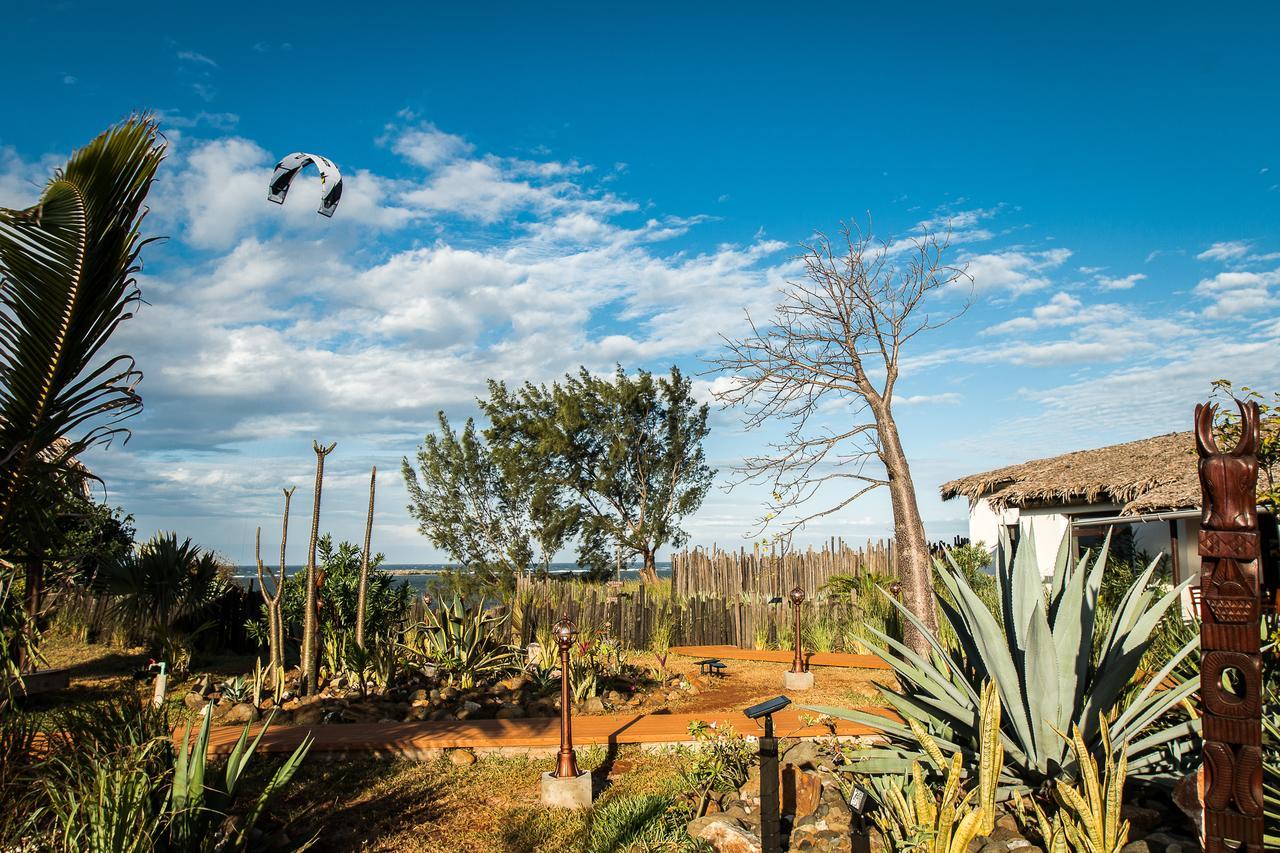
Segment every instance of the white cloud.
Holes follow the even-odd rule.
[[[1071,256],[1071,251],[1062,247],[1041,251],[1010,250],[979,254],[960,254],[959,261],[967,266],[977,292],[1003,291],[1018,295],[1048,287],[1051,279],[1045,274],[1062,266]]]
[[[1146,280],[1147,276],[1141,273],[1136,273],[1127,276],[1119,277],[1112,277],[1098,276],[1096,280],[1100,288],[1104,290],[1127,290],[1131,289],[1140,281]]]
[[[1219,273],[1211,278],[1201,280],[1194,289],[1194,294],[1212,303],[1203,311],[1205,315],[1212,318],[1227,318],[1257,314],[1275,310],[1277,303],[1271,288],[1280,282],[1280,269],[1269,272],[1255,272],[1231,271]]]
[[[426,168],[430,168],[468,153],[472,150],[472,146],[459,136],[441,131],[431,124],[426,124],[405,130],[396,135],[391,144],[392,150],[412,163]]]
[[[204,65],[215,68],[218,67],[218,63],[206,55],[193,51],[188,51],[184,50],[177,53],[177,59],[199,65]]]
[[[924,394],[895,397],[893,405],[900,406],[943,405],[952,405],[959,404],[962,399],[961,394],[954,392],[945,392],[936,394]]]
[[[1209,248],[1196,255],[1196,260],[1222,262],[1238,260],[1244,257],[1250,251],[1250,244],[1243,241],[1214,242]]]

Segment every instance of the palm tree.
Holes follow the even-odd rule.
[[[130,356],[105,349],[111,335],[131,314],[140,297],[134,276],[140,267],[144,202],[165,151],[153,118],[138,116],[112,128],[73,155],[52,177],[36,206],[23,210],[0,209],[0,557],[0,588],[7,585],[19,564],[26,568],[27,616],[3,620],[7,626],[23,622],[22,631],[2,636],[11,675],[20,649],[29,659],[38,653],[34,623],[40,604],[45,544],[53,534],[53,511],[74,473],[73,458],[126,432],[120,423],[142,409],[136,386],[142,375]]]

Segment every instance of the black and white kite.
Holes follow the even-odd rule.
[[[291,184],[296,175],[308,165],[315,165],[319,173],[323,191],[320,207],[317,213],[332,218],[342,194],[342,176],[335,164],[323,156],[300,152],[295,152],[285,157],[277,164],[269,186],[268,200],[278,204],[283,204]]]

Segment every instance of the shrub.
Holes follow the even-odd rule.
[[[402,648],[421,665],[431,664],[440,673],[465,688],[473,686],[480,678],[514,670],[518,665],[518,651],[503,640],[507,635],[505,618],[476,604],[468,605],[460,598],[454,598],[451,604],[442,606],[437,610],[427,609],[423,622],[406,632]]]
[[[1097,758],[1106,742],[1100,726],[1107,725],[1109,741],[1122,744],[1132,774],[1170,782],[1193,764],[1199,721],[1171,719],[1179,703],[1195,692],[1199,681],[1178,682],[1164,690],[1175,666],[1198,647],[1190,641],[1124,705],[1120,704],[1128,686],[1139,677],[1141,662],[1155,628],[1184,586],[1159,597],[1149,586],[1153,564],[1125,594],[1095,653],[1093,639],[1107,549],[1073,564],[1063,543],[1048,595],[1036,565],[1034,542],[1028,538],[996,576],[1003,617],[998,622],[954,565],[940,567],[939,576],[955,604],[939,598],[940,611],[957,638],[956,648],[948,648],[897,601],[893,604],[924,633],[934,652],[927,660],[878,630],[879,654],[894,667],[902,692],[880,688],[888,703],[904,717],[921,720],[947,753],[961,752],[971,764],[979,746],[979,694],[985,681],[997,684],[1006,714],[1001,730],[1008,759],[1001,785],[1005,792],[1040,788],[1061,771],[1075,772],[1076,758],[1058,733],[1078,727],[1088,751]],[[892,743],[867,755],[863,772],[903,772],[912,761],[914,736],[908,727],[865,712],[817,706],[811,710],[865,723],[885,733]]]

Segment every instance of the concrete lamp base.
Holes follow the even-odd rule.
[[[543,773],[541,779],[541,804],[548,807],[574,809],[591,807],[592,801],[592,778],[590,773],[582,771],[576,777],[562,778],[555,776],[553,772]]]
[[[814,676],[812,672],[800,672],[784,671],[783,686],[784,690],[791,691],[802,691],[812,689],[814,685]]]

